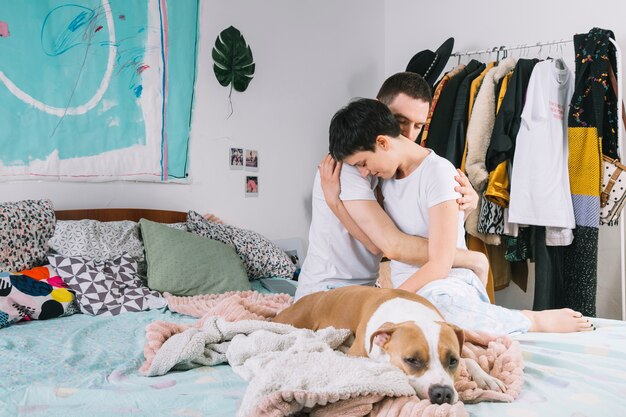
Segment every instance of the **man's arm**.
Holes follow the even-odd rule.
[[[429,210],[429,234],[428,247],[429,257],[428,261],[401,285],[398,288],[414,293],[430,282],[447,277],[453,264],[456,248],[457,232],[458,206],[455,200],[449,200],[433,206]]]
[[[478,195],[471,185],[467,177],[462,170],[458,169],[457,170],[458,175],[454,179],[460,184],[455,187],[455,191],[459,192],[463,196],[456,201],[459,205],[459,209],[464,211],[464,220],[467,220],[468,215],[477,207],[479,199]]]
[[[358,240],[366,247],[368,251],[374,255],[380,255],[381,251],[353,220],[346,210],[344,205],[339,197],[340,193],[340,182],[339,178],[341,170],[341,162],[336,162],[330,155],[326,155],[320,164],[319,169],[321,182],[325,200],[331,210],[350,234],[353,237]]]

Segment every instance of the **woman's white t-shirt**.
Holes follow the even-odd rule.
[[[455,179],[457,173],[454,167],[450,162],[431,151],[414,171],[404,178],[386,180],[382,181],[382,190],[384,198],[384,208],[387,213],[401,231],[407,234],[429,238],[429,209],[436,205],[449,200],[455,200],[462,196],[453,189],[458,185]],[[398,287],[417,270],[418,266],[408,264],[396,261],[391,261],[391,277],[394,287]],[[466,249],[464,223],[464,213],[459,210],[457,240],[457,248]]]

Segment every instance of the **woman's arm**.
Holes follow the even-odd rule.
[[[380,255],[381,251],[368,237],[356,223],[347,211],[343,203],[340,199],[340,176],[342,163],[334,160],[331,155],[326,155],[320,164],[319,169],[322,188],[326,202],[329,207],[351,236],[359,241],[366,247],[368,251],[374,255]]]
[[[455,257],[458,232],[458,222],[459,208],[456,200],[449,200],[433,206],[429,210],[429,222],[428,261],[398,288],[415,293],[428,283],[438,279],[447,278]]]

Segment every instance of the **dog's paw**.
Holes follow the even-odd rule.
[[[478,388],[499,392],[505,392],[506,388],[505,384],[497,378],[490,375],[482,369],[478,363],[472,359],[465,358],[465,364],[468,371],[471,376],[472,380],[477,384]]]

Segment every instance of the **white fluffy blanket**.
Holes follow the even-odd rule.
[[[251,320],[228,322],[218,317],[207,317],[200,328],[189,328],[168,338],[156,353],[145,374],[149,376],[162,375],[173,369],[185,369],[202,365],[213,365],[227,361],[240,376],[250,382],[238,412],[238,417],[259,416],[285,416],[305,412],[320,416],[343,415],[364,415],[368,414],[376,404],[387,398],[401,397],[412,398],[421,412],[406,414],[411,416],[433,414],[436,408],[440,416],[467,416],[462,402],[451,406],[445,404],[445,410],[426,401],[415,401],[415,392],[405,375],[397,368],[389,364],[379,363],[363,358],[350,357],[336,350],[349,338],[350,332],[345,329],[328,328],[315,332],[276,323]],[[350,404],[345,414],[336,409],[342,404]],[[434,409],[430,413],[426,412],[429,407]],[[355,403],[360,397],[362,404]]]

